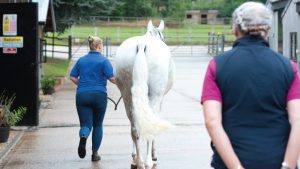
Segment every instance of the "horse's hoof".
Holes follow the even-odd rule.
[[[157,164],[154,163],[152,167],[146,166],[146,169],[157,169]]]
[[[156,163],[157,159],[155,156],[153,159],[152,157],[152,161],[155,161]]]
[[[131,164],[131,169],[137,169],[137,166],[133,164]]]

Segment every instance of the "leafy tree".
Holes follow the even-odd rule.
[[[54,0],[53,3],[54,5],[55,15],[57,26],[57,31],[60,32],[64,32],[64,30],[74,24],[76,24],[84,22],[91,20],[91,16],[107,16],[111,14],[119,5],[121,5],[120,1],[112,0],[95,0],[91,1],[83,0]]]
[[[194,0],[193,2],[192,9],[215,9],[220,10],[222,16],[225,17],[231,17],[231,15],[235,8],[236,8],[243,3],[251,0]],[[266,0],[253,0],[259,2],[266,3]]]
[[[220,10],[222,14],[222,16],[227,17],[231,17],[233,11],[240,5],[245,2],[250,1],[251,0],[233,0],[235,1],[229,0],[224,0],[224,4],[225,3],[223,7],[219,9],[222,9]],[[253,0],[255,1],[264,3],[267,1],[265,0]]]
[[[224,0],[197,0],[193,1],[192,5],[192,9],[219,9],[223,7],[224,5]]]
[[[180,20],[183,20],[185,16],[185,12],[191,8],[191,4],[192,4],[191,0],[168,0],[165,11],[165,13],[164,17],[167,17],[176,18]]]
[[[152,1],[154,0],[119,0],[119,3],[120,1],[122,5],[119,5],[117,9],[113,13],[114,16],[118,16],[135,17],[143,17],[152,16],[154,12],[154,8],[152,6]]]

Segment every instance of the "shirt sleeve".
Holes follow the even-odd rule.
[[[295,99],[300,99],[300,76],[299,71],[297,65],[297,64],[292,61],[291,60],[291,64],[294,71],[294,78],[292,83],[289,89],[287,96],[287,101],[289,101]]]
[[[74,77],[78,78],[80,72],[79,71],[79,60],[78,60],[73,67],[70,73],[71,78],[72,77]]]
[[[113,77],[113,68],[111,64],[107,58],[104,63],[103,72],[106,78],[108,79],[112,77]]]
[[[203,104],[203,102],[209,100],[213,100],[217,101],[222,102],[222,97],[221,92],[216,82],[216,63],[214,59],[212,59],[209,64],[207,70],[204,80],[203,85],[203,87],[201,99],[201,104]]]

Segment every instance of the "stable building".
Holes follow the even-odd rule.
[[[186,11],[186,16],[185,21],[189,23],[200,24],[223,24],[223,20],[220,19],[220,14],[218,10],[188,10],[190,11]]]
[[[269,0],[266,2],[266,6],[271,10],[273,15],[273,19],[270,32],[269,33],[269,39],[270,47],[275,51],[281,53],[283,53],[283,46],[282,25],[282,18],[281,16],[285,7],[288,2],[288,0]]]
[[[285,56],[289,56],[292,60],[297,61],[299,62],[300,38],[300,27],[299,29],[300,23],[300,0],[289,0],[282,14],[283,35],[283,53]]]
[[[272,10],[273,14],[273,20],[271,28],[269,35],[269,39],[270,47],[274,50],[281,53],[286,56],[298,63],[300,68],[300,28],[299,30],[300,22],[300,0],[269,0],[265,3],[267,7]]]

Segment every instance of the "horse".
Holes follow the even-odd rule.
[[[164,22],[162,19],[158,27],[154,27],[151,20],[150,20],[147,27],[147,31],[145,35],[132,37],[124,41],[118,48],[114,59],[115,67],[115,76],[118,87],[123,97],[126,113],[131,125],[131,135],[133,142],[132,165],[138,169],[152,168],[157,159],[155,154],[154,137],[159,134],[174,126],[165,120],[161,119],[159,116],[164,95],[170,90],[173,84],[175,67],[174,63],[172,59],[170,50],[164,42],[164,38],[162,32],[164,29]],[[141,138],[147,140],[147,152],[145,164],[144,163],[140,151]]]

